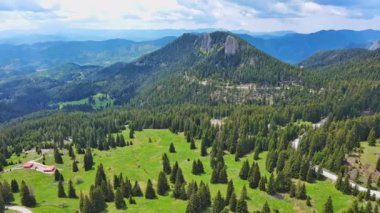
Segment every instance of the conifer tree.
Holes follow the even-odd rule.
[[[78,172],[79,170],[77,163],[77,161],[75,160],[73,160],[72,167],[72,172]]]
[[[11,182],[11,186],[13,194],[14,193],[18,193],[19,191],[19,187],[18,183],[14,178]]]
[[[192,139],[190,143],[190,149],[192,150],[196,149],[196,147],[194,139]]]
[[[292,183],[290,188],[289,195],[291,198],[296,197],[296,187],[294,183]]]
[[[170,153],[176,153],[176,151],[175,147],[173,143],[170,143],[169,152]]]
[[[3,197],[4,203],[9,204],[14,201],[14,197],[12,192],[12,188],[11,187],[7,181],[4,181],[2,184],[0,181],[0,193],[2,193]]]
[[[215,198],[214,197],[212,212],[215,213],[219,213],[223,210],[225,205],[224,205],[225,203],[221,194],[219,190],[218,192]]]
[[[226,184],[228,181],[227,171],[226,168],[227,168],[226,165],[223,165],[221,169],[220,167],[218,178],[218,183],[222,183]]]
[[[198,173],[201,174],[205,173],[203,164],[199,158],[197,161]]]
[[[377,161],[376,166],[376,170],[379,171],[380,171],[380,158],[378,158]]]
[[[95,179],[95,186],[102,186],[100,185],[104,182],[106,182],[106,177],[104,169],[103,164],[100,164],[97,168]]]
[[[268,194],[273,195],[277,194],[276,193],[276,191],[274,177],[273,173],[272,173],[269,179],[268,184],[268,188],[267,190]]]
[[[237,202],[236,194],[233,192],[229,201],[229,209],[233,212],[237,211],[236,210]]]
[[[298,199],[305,200],[307,197],[305,184],[302,184],[302,186],[299,182],[297,189],[298,187],[297,191],[296,196]]]
[[[250,187],[253,188],[257,188],[259,184],[261,176],[259,167],[257,163],[254,163],[253,167],[252,168],[248,178],[249,184]]]
[[[155,191],[153,187],[153,185],[150,179],[149,179],[147,183],[147,185],[145,193],[145,198],[148,199],[156,199],[157,197]]]
[[[331,197],[332,196],[329,196],[327,201],[324,206],[323,213],[331,213],[335,212],[333,210],[333,203]]]
[[[200,198],[198,193],[194,192],[195,193],[192,193],[189,199],[188,204],[186,208],[186,213],[196,213],[201,212],[202,208],[201,210],[200,202],[201,204],[200,199]]]
[[[135,199],[131,196],[129,198],[129,204],[133,204],[132,205],[136,204],[136,203]]]
[[[5,204],[2,193],[0,191],[0,213],[4,213],[5,211]]]
[[[62,154],[59,152],[58,148],[55,147],[54,150],[54,155],[55,163],[58,164],[63,164]]]
[[[311,201],[311,200],[310,196],[307,196],[306,201],[306,205],[310,207],[312,206]]]
[[[172,169],[171,168],[169,159],[167,155],[166,154],[165,152],[162,158],[163,170],[166,174],[170,174]]]
[[[243,164],[240,171],[239,176],[242,180],[247,180],[250,168],[248,160],[245,160]]]
[[[244,194],[243,196],[243,192],[240,198],[237,202],[235,210],[236,213],[248,213],[248,209],[246,199]]]
[[[88,147],[86,150],[84,157],[84,167],[85,171],[91,170],[93,166],[94,162],[93,164],[93,158],[92,153],[90,148]]]
[[[169,189],[170,188],[166,177],[165,173],[161,171],[159,174],[157,185],[157,193],[160,195],[165,195]]]
[[[31,193],[29,188],[24,181],[22,181],[21,186],[20,194],[21,198],[21,204],[24,206],[28,207],[32,207],[36,206],[37,203],[36,202],[35,196]]]
[[[73,182],[70,180],[69,179],[68,186],[68,197],[71,198],[77,198],[76,192],[74,186],[73,187]]]
[[[135,138],[134,137],[134,134],[135,130],[132,126],[128,127],[130,128],[129,137],[131,139]]]
[[[59,181],[58,184],[58,196],[59,198],[63,198],[67,196],[66,195],[63,185],[63,182],[61,181]]]
[[[267,178],[264,176],[265,177],[261,177],[259,185],[259,190],[262,191],[266,191]]]
[[[269,206],[267,202],[266,201],[261,212],[264,213],[270,213],[270,211],[271,211]]]
[[[139,185],[138,181],[135,181],[135,183],[133,187],[132,192],[131,191],[132,196],[137,197],[142,197],[143,195],[143,194]]]
[[[180,169],[179,167],[177,170],[176,179],[176,183],[177,181],[182,184],[186,182],[185,181],[182,171],[181,167]]]
[[[181,182],[180,179],[176,179],[176,181],[174,185],[173,196],[174,198],[179,199],[186,200],[187,198],[187,194],[185,188],[185,183]]]
[[[312,167],[314,166],[310,166],[308,172],[307,171],[306,181],[310,183],[313,183],[314,182],[316,177],[314,168]]]
[[[228,183],[227,187],[226,198],[226,205],[229,205],[229,200],[230,202],[231,197],[235,190],[234,188],[234,184],[232,180],[231,179]]]
[[[208,155],[207,150],[207,146],[205,141],[203,140],[202,139],[201,146],[201,156],[204,157]]]
[[[245,199],[243,200],[248,200],[249,198],[248,197],[246,185],[244,185],[241,192],[240,198]]]
[[[123,196],[122,192],[120,188],[117,188],[115,196],[115,207],[118,209],[126,209],[127,207],[126,203]]]
[[[94,210],[96,210],[96,212],[101,212],[105,211],[107,206],[106,203],[105,197],[103,193],[101,188],[98,186],[99,187],[93,186],[91,186],[90,193],[90,197],[89,199],[91,204],[90,205],[92,204]]]
[[[368,135],[367,142],[368,140],[368,145],[370,146],[374,146],[376,145],[375,132],[374,128],[372,128],[369,133]]]
[[[178,162],[174,162],[176,163],[174,164],[172,170],[170,174],[171,174],[170,177],[170,181],[171,183],[175,183],[176,182],[176,178],[178,167],[179,169]]]

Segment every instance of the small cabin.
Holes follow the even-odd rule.
[[[42,170],[45,172],[54,172],[55,170],[55,166],[47,166]]]

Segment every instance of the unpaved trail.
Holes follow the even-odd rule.
[[[22,213],[31,213],[33,212],[29,209],[25,207],[21,206],[15,206],[11,205],[13,206],[6,206],[6,209],[16,211]]]

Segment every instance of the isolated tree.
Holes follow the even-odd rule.
[[[65,181],[62,179],[64,179],[62,175],[57,168],[54,172],[54,180],[57,181]]]
[[[239,177],[244,180],[247,180],[250,168],[248,160],[244,161],[239,174]]]
[[[312,206],[311,201],[311,200],[310,196],[307,196],[306,201],[306,205],[310,207]]]
[[[58,148],[55,147],[54,150],[54,155],[55,163],[59,164],[63,164],[62,154],[59,152]]]
[[[324,206],[323,213],[331,213],[335,212],[333,210],[333,204],[331,196],[329,196],[327,201]]]
[[[19,187],[18,183],[14,178],[11,182],[11,186],[13,194],[14,193],[18,193],[19,191]]]
[[[126,209],[127,207],[126,203],[123,196],[122,192],[120,188],[119,187],[116,191],[115,198],[115,207],[118,209]]]
[[[269,206],[267,202],[266,201],[261,212],[264,213],[270,213],[270,211],[271,211]]]
[[[69,179],[68,186],[68,197],[71,198],[77,198],[77,195],[75,189],[73,185],[73,182],[70,180]]]
[[[24,206],[28,207],[32,207],[36,206],[36,202],[37,203],[34,195],[31,193],[29,188],[24,181],[22,181],[21,186],[20,194],[21,198],[21,204]]]
[[[169,183],[168,185],[168,181],[164,172],[161,171],[159,174],[157,185],[157,193],[160,195],[165,195],[170,188]]]
[[[145,193],[145,198],[148,199],[156,199],[157,197],[155,191],[153,187],[153,185],[150,179],[149,179],[147,183],[147,185]]]
[[[133,126],[128,127],[130,128],[129,137],[131,139],[135,138],[134,137],[135,129],[134,130]]]
[[[93,163],[93,158],[92,153],[90,148],[88,147],[86,150],[84,157],[84,167],[85,171],[91,170],[93,166],[94,162]]]
[[[369,147],[370,146],[375,146],[376,144],[375,132],[374,128],[372,128],[369,133],[367,139]]]
[[[215,213],[219,213],[223,210],[224,206],[224,202],[225,202],[220,192],[221,191],[218,191],[216,197],[214,198],[212,212]]]
[[[58,196],[59,198],[63,198],[67,196],[66,195],[63,185],[63,182],[61,181],[59,181],[58,184]]]
[[[176,153],[176,151],[175,147],[173,143],[170,143],[169,152],[172,153]]]
[[[192,150],[196,149],[196,147],[194,139],[192,139],[190,143],[190,149]]]
[[[143,195],[143,194],[139,185],[138,180],[137,182],[136,180],[134,185],[131,194],[132,192],[132,196],[137,197],[142,197]]]
[[[77,161],[75,160],[73,160],[72,167],[72,172],[78,172],[79,170],[77,163]]]
[[[163,170],[166,174],[170,174],[172,169],[171,168],[169,159],[167,155],[166,154],[165,152],[164,155],[162,157]]]

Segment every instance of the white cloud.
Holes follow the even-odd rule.
[[[379,28],[379,16],[368,17],[363,20],[364,12],[358,7],[357,11],[340,4],[330,4],[328,0],[319,3],[311,0],[178,0],[98,0],[0,0],[0,30],[20,29],[81,28],[112,29],[136,29],[185,28],[223,28],[231,30],[242,29],[253,31],[263,31],[292,30],[304,32],[315,31],[322,29],[338,29],[347,28],[352,29]]]

